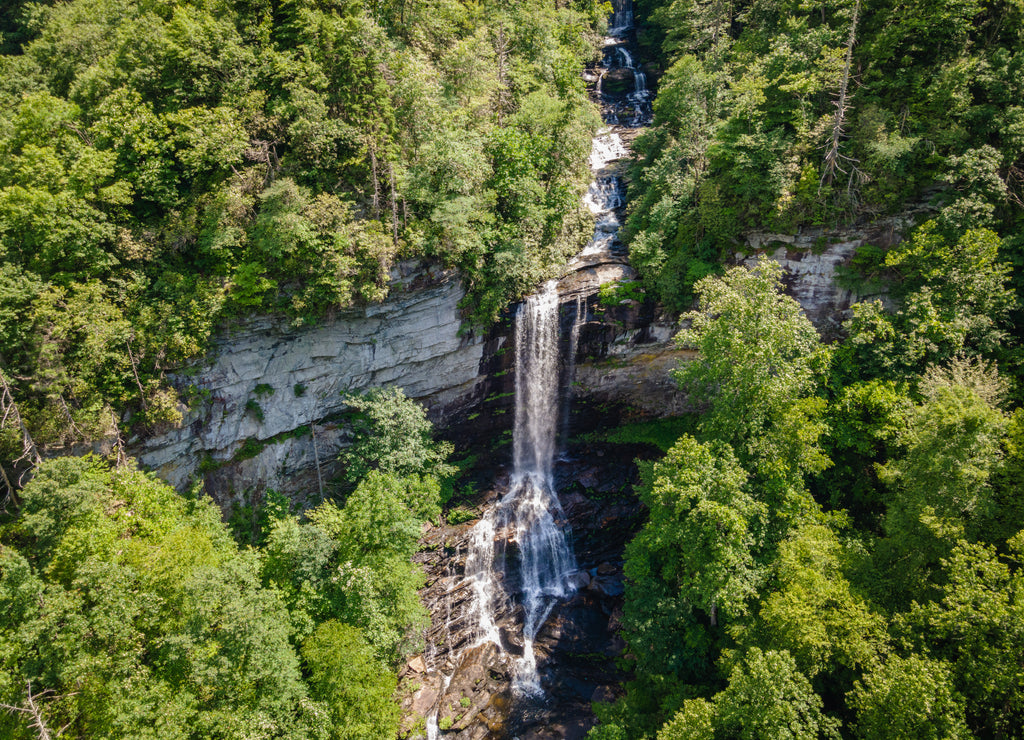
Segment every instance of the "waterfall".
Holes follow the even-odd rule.
[[[513,440],[514,476],[521,478],[528,475],[550,481],[555,450],[555,429],[557,424],[559,387],[559,339],[558,296],[556,283],[550,280],[538,294],[527,297],[518,311],[515,327],[515,410]]]
[[[557,599],[564,597],[570,592],[569,577],[577,568],[563,523],[565,516],[554,490],[553,470],[560,405],[559,331],[558,294],[553,280],[539,293],[526,299],[516,319],[516,402],[513,437],[514,466],[511,502],[514,508],[513,523],[520,553],[520,583],[524,612],[524,653],[517,665],[517,684],[528,693],[540,693],[533,647],[533,640]]]
[[[509,489],[497,504],[490,508],[470,532],[462,584],[471,593],[466,616],[473,626],[473,641],[469,648],[492,644],[502,653],[508,654],[497,616],[508,612],[509,599],[517,596],[522,610],[522,654],[514,662],[513,689],[523,696],[543,697],[533,642],[555,604],[575,590],[570,579],[577,569],[565,523],[565,514],[555,492],[553,477],[561,403],[561,375],[559,317],[559,297],[555,280],[548,283],[537,293],[524,299],[515,318],[515,411],[513,433],[513,469]],[[426,718],[427,740],[441,738],[438,721],[440,698]],[[569,343],[573,354],[584,305],[577,305],[577,319]],[[444,674],[439,696],[443,697],[453,676]],[[517,582],[507,584],[509,574],[518,576]]]
[[[607,36],[604,41],[605,59],[604,66],[606,70],[616,68],[625,69],[631,72],[633,79],[633,90],[625,96],[625,107],[621,101],[612,100],[602,94],[601,90],[602,86],[599,78],[597,90],[605,109],[605,122],[611,125],[622,125],[622,112],[630,113],[628,127],[635,128],[648,124],[653,116],[650,92],[647,88],[646,74],[635,63],[632,55],[627,46],[634,30],[632,7],[632,3],[627,0],[614,12]]]
[[[506,661],[521,650],[514,662],[512,688],[521,696],[537,698],[544,695],[533,644],[555,605],[573,592],[577,567],[566,526],[566,517],[555,491],[553,473],[559,438],[568,439],[568,414],[577,342],[588,312],[585,299],[577,294],[574,321],[566,342],[560,340],[559,293],[553,280],[522,302],[515,316],[515,401],[513,435],[513,468],[508,489],[470,530],[461,580],[449,593],[467,594],[457,615],[448,613],[437,634],[447,638],[450,622],[471,626],[471,637],[456,645],[447,643],[447,659],[434,654],[429,665],[444,671],[438,697],[426,718],[428,740],[444,736],[438,725],[438,715],[452,679],[467,655],[497,653]],[[596,218],[593,239],[574,259],[574,265],[589,259],[594,265],[615,255],[622,246],[617,240],[626,189],[615,163],[628,156],[628,130],[650,122],[651,104],[645,76],[626,47],[633,32],[632,2],[618,0],[605,43],[604,63],[594,81],[607,124],[593,139],[590,163],[594,178],[583,201]],[[612,67],[632,72],[633,91],[625,96],[602,92],[602,78]],[[509,628],[513,616],[521,617],[521,631]],[[564,363],[559,355],[563,343],[568,345]]]
[[[570,437],[570,415],[576,367],[576,356],[578,348],[581,330],[586,322],[588,309],[586,299],[581,295],[577,294],[575,304],[575,315],[569,338],[569,345],[567,350],[565,379],[561,401],[560,417],[561,421],[560,437],[563,453],[567,449]]]
[[[558,295],[554,281],[547,283],[540,292],[525,299],[518,312],[515,325],[515,412],[513,436],[513,471],[509,491],[474,527],[464,573],[473,590],[472,610],[477,645],[490,642],[505,650],[494,616],[504,597],[503,575],[512,570],[505,561],[505,545],[514,544],[518,553],[518,591],[523,612],[523,655],[517,660],[513,687],[529,696],[542,694],[533,647],[534,639],[557,600],[571,593],[570,575],[577,569],[564,524],[565,516],[554,489],[553,472],[560,405],[560,383]]]

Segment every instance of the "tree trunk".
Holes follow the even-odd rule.
[[[374,218],[379,218],[380,214],[380,184],[378,176],[378,162],[376,152],[376,145],[372,138],[368,138],[367,143],[368,151],[371,167],[372,201],[371,210]]]
[[[845,120],[848,109],[848,90],[852,60],[852,53],[856,40],[856,33],[861,0],[856,0],[851,19],[849,36],[846,46],[844,67],[840,80],[838,95],[835,105],[836,109],[830,139],[824,158],[824,166],[819,186],[819,190],[834,181],[837,171],[846,173],[840,165],[840,159],[847,159],[840,153],[840,145],[843,137]]]
[[[390,193],[390,199],[392,222],[392,228],[393,244],[397,251],[399,242],[398,211],[398,203],[396,189],[396,184],[393,163],[389,161],[388,166]]]

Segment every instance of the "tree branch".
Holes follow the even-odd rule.
[[[837,170],[845,175],[846,171],[839,164],[840,160],[851,162],[856,161],[841,154],[840,145],[844,137],[844,124],[849,107],[848,94],[853,48],[856,41],[856,36],[861,0],[856,0],[853,11],[850,24],[850,32],[846,46],[844,67],[840,80],[838,95],[834,104],[836,109],[830,139],[824,158],[824,166],[818,190],[833,183]]]

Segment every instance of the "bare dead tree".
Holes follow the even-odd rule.
[[[33,696],[31,681],[26,683],[26,701],[24,706],[19,706],[0,703],[0,708],[12,713],[27,715],[30,721],[29,725],[37,734],[40,740],[53,740],[60,737],[71,724],[71,722],[65,725],[54,733],[49,729],[43,716],[42,709],[39,703],[40,699],[49,696],[54,699],[62,697],[52,696],[53,692],[50,688]]]
[[[396,181],[393,164],[389,158],[388,164],[388,168],[390,191],[390,197],[393,245],[397,249],[399,244],[398,209],[398,197],[396,187]]]
[[[276,143],[264,140],[252,139],[243,154],[246,160],[263,165],[266,169],[262,177],[261,189],[268,186],[274,179],[281,166],[276,150]]]
[[[111,424],[114,435],[113,451],[115,459],[115,466],[120,469],[128,465],[128,458],[124,441],[121,432],[117,417],[112,408],[110,409]]]
[[[140,392],[140,401],[144,411],[148,410],[148,405],[146,401],[146,394],[138,372],[138,363],[131,347],[131,339],[125,341],[135,381]]]
[[[77,424],[74,420],[73,416],[67,403],[62,394],[58,394],[57,398],[66,421],[68,430],[82,439],[86,439],[88,437]]]
[[[12,390],[5,374],[0,369],[0,429],[15,429],[21,436],[21,454],[10,463],[13,472],[21,463],[28,462],[27,468],[13,481],[4,467],[0,463],[0,478],[6,490],[2,503],[6,504],[21,486],[26,472],[39,464],[43,460],[22,418]]]
[[[823,170],[818,190],[834,182],[837,172],[847,175],[847,170],[842,167],[843,162],[855,168],[856,160],[841,153],[841,144],[845,136],[844,126],[850,105],[848,92],[852,66],[853,48],[856,42],[856,36],[861,0],[856,0],[850,23],[850,31],[846,45],[844,67],[841,75],[837,98],[834,102],[835,110],[830,139],[826,147]]]
[[[374,218],[379,218],[380,214],[380,203],[381,191],[378,170],[379,165],[377,157],[376,145],[372,137],[367,137],[367,148],[371,166],[371,179],[373,191],[372,198],[372,214]]]
[[[1018,166],[1014,164],[1008,167],[1005,180],[1007,184],[1007,191],[1009,200],[1018,206],[1024,208],[1024,166]]]

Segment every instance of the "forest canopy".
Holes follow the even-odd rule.
[[[363,468],[343,500],[330,499],[302,513],[292,513],[285,497],[270,492],[255,527],[237,540],[201,484],[185,496],[128,461],[117,464],[94,456],[57,458],[43,462],[20,494],[18,515],[0,518],[0,736],[16,740],[53,736],[96,738],[210,739],[371,740],[397,736],[400,716],[396,701],[397,669],[408,655],[423,649],[423,627],[429,618],[418,597],[424,574],[411,560],[425,522],[440,516],[441,480],[454,469],[443,462],[451,448],[433,441],[421,408],[398,391],[365,398],[362,407],[371,420],[363,428],[397,445],[394,427],[414,428],[420,436],[414,449],[428,457],[422,466],[406,465],[401,473],[391,471],[387,452],[363,449]]]
[[[458,271],[466,285],[465,321],[484,325],[576,251],[592,226],[581,201],[591,134],[600,121],[580,75],[607,27],[608,5],[594,1],[308,0],[16,0],[0,21],[0,457],[33,465],[33,475],[0,527],[0,735],[28,740],[42,723],[79,737],[355,739],[396,735],[395,671],[421,644],[426,615],[417,595],[424,576],[411,562],[424,522],[437,519],[453,467],[420,408],[392,388],[354,398],[343,494],[299,514],[275,495],[236,539],[200,488],[182,496],[122,456],[44,458],[43,452],[151,432],[181,422],[184,401],[167,376],[203,352],[214,330],[253,313],[281,313],[297,328],[386,296],[392,267],[400,260],[426,258]],[[1024,421],[1020,335],[1024,269],[1024,7],[1019,0],[636,0],[641,45],[657,88],[653,124],[634,139],[625,241],[648,296],[683,319],[677,342],[697,356],[674,373],[695,412],[661,459],[639,464],[646,519],[625,551],[624,666],[633,677],[617,701],[599,705],[592,740],[1024,737]],[[842,277],[854,292],[885,297],[857,302],[827,343],[784,288],[782,268],[765,258],[730,267],[748,232],[854,227],[889,215],[913,221],[891,244],[862,246]],[[5,496],[19,488],[4,468]]]
[[[635,141],[627,233],[631,259],[660,300],[679,311],[689,308],[695,282],[745,245],[742,236],[750,230],[790,234],[802,227],[832,227],[913,211],[936,218],[936,230],[954,242],[969,230],[990,229],[1004,239],[1000,249],[1004,260],[1024,266],[1024,106],[1024,9],[1017,0],[919,2],[915,0],[825,0],[813,3],[779,0],[636,0],[642,40],[651,69],[660,74],[653,125]]]
[[[580,205],[592,130],[599,120],[579,75],[605,22],[605,7],[593,0],[559,3],[374,2],[77,0],[57,3],[25,0],[7,6],[0,31],[0,377],[36,443],[68,445],[111,434],[131,409],[134,431],[180,421],[179,397],[165,382],[166,373],[202,352],[212,331],[232,318],[258,312],[284,312],[297,326],[315,322],[328,311],[384,298],[394,262],[419,256],[459,270],[470,292],[464,304],[466,321],[485,324],[576,250],[590,217]]]
[[[588,736],[594,740],[709,740],[797,738],[1017,738],[1024,726],[1021,686],[1022,577],[1020,321],[1024,280],[1024,108],[1024,9],[1019,2],[954,2],[638,0],[642,44],[659,78],[653,125],[635,140],[626,239],[647,291],[684,315],[678,342],[699,354],[675,374],[700,413],[663,459],[642,465],[641,498],[650,517],[626,551],[626,600],[622,622],[635,677],[617,702],[596,707],[602,723]],[[856,302],[827,345],[784,289],[780,267],[763,257],[751,267],[728,267],[750,231],[788,234],[859,227],[891,216],[905,223],[895,240],[861,246],[839,279],[855,294],[884,297]]]

